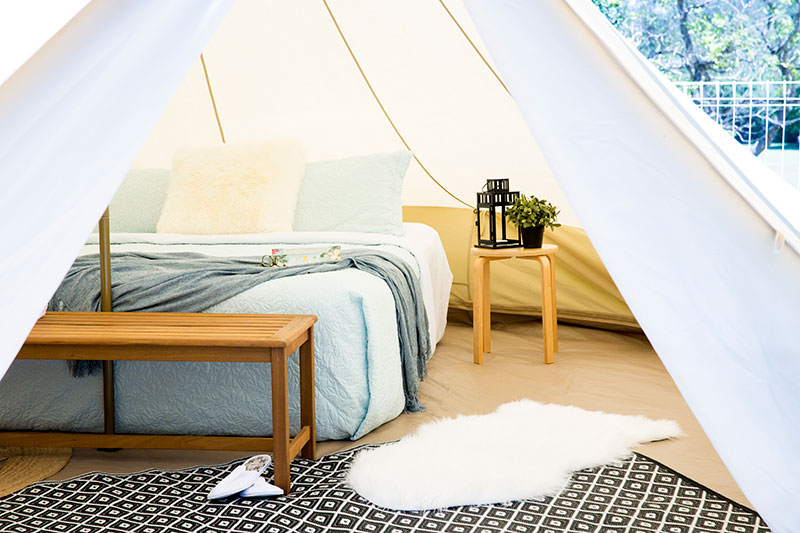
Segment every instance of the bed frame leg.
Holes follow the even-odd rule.
[[[115,409],[114,372],[113,361],[103,361],[103,382],[104,404],[104,432],[107,434],[115,434]]]
[[[103,361],[103,389],[104,401],[103,405],[104,419],[104,434],[115,434],[115,406],[114,383],[114,370],[113,361]],[[121,450],[121,448],[98,448],[98,451],[109,452],[115,452]]]

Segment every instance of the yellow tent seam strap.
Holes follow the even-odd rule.
[[[206,83],[210,97],[214,113],[218,127],[221,138],[222,143],[225,144],[226,142],[224,133],[217,107],[208,72],[204,58],[203,54],[201,52],[200,58],[205,78]]]
[[[407,150],[412,151],[409,145],[394,123],[372,86],[342,31],[327,1],[328,0],[322,0],[343,42],[373,97],[379,106],[385,117]],[[474,207],[456,196],[445,187],[429,172],[416,155],[414,155],[414,159],[427,176],[446,193],[454,199],[469,208],[474,210]]]
[[[510,95],[510,91],[498,74],[493,68],[488,61],[475,44],[445,4],[443,0],[439,0],[439,2],[444,9],[458,28],[487,67],[492,73],[508,94]]]

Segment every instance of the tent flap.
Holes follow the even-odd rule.
[[[796,451],[800,436],[800,414],[795,407],[800,399],[799,321],[800,257],[790,246],[777,252],[773,243],[777,224],[785,224],[787,234],[795,234],[790,214],[766,199],[758,185],[772,183],[771,171],[746,159],[730,139],[722,139],[715,125],[673,97],[669,81],[639,60],[638,53],[617,37],[607,37],[613,28],[586,0],[560,2],[466,1],[471,15],[549,165],[618,288],[736,481],[775,532],[800,531],[796,500],[800,490],[800,463]],[[783,191],[784,208],[800,206],[796,191]]]
[[[0,224],[3,234],[0,276],[3,297],[0,301],[0,377],[4,373],[114,193],[173,93],[227,10],[233,0],[178,0],[166,3],[155,0],[125,2],[94,0],[0,86]]]

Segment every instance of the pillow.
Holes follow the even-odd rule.
[[[295,231],[343,231],[381,233],[396,235],[403,235],[401,194],[403,181],[413,154],[407,151],[370,155],[337,160],[314,162],[307,165],[297,205],[293,226]]]
[[[126,177],[118,189],[110,205],[110,231],[115,232],[135,232],[154,233],[163,207],[170,178],[170,170],[165,168],[155,168],[151,169],[133,169],[129,171]]]
[[[291,231],[298,194],[304,173],[305,163],[300,146],[289,140],[252,144],[232,144],[203,149],[183,150],[177,153],[173,161],[172,176],[157,229],[161,233],[225,234]]]

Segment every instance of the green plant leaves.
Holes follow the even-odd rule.
[[[546,200],[532,196],[529,198],[522,194],[515,201],[513,205],[506,210],[506,217],[518,228],[544,226],[553,229],[560,226],[556,221],[559,213],[559,209]]]

